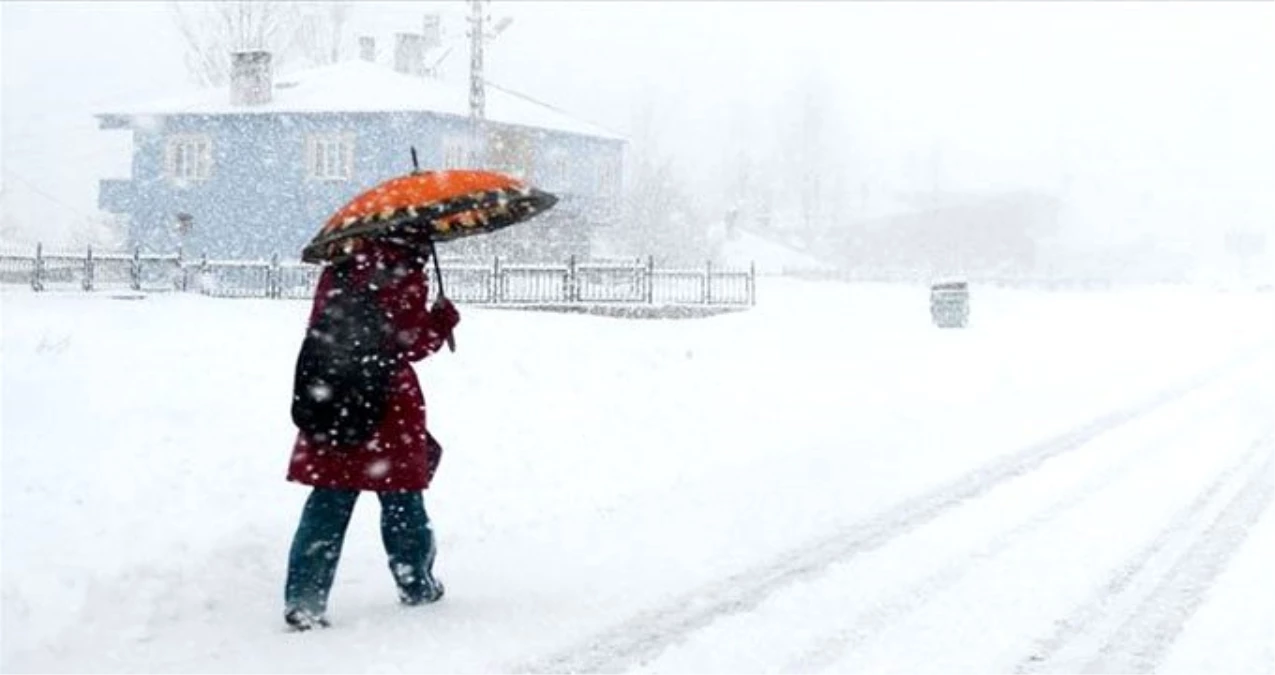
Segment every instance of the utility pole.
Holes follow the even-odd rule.
[[[484,53],[485,43],[498,37],[514,20],[508,16],[499,20],[490,32],[487,27],[487,18],[484,14],[483,3],[490,5],[490,0],[468,0],[470,7],[469,26],[470,54],[469,101],[471,125],[471,152],[475,163],[482,164],[486,163],[485,114],[485,92]]]
[[[483,15],[482,0],[468,0],[470,5],[469,28],[470,54],[469,100],[471,133],[469,153],[469,162],[471,166],[480,166],[486,163],[484,124],[485,110],[484,58],[485,24]]]
[[[485,93],[483,67],[484,62],[483,53],[486,29],[483,13],[482,4],[483,0],[469,0],[471,10],[469,19],[470,55],[469,102],[471,119],[476,123],[481,122],[485,117]]]

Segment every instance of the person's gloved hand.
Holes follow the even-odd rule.
[[[460,313],[453,303],[447,297],[440,297],[430,311],[435,325],[444,335],[450,334],[460,320]]]

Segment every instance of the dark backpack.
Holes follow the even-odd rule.
[[[291,415],[295,425],[314,440],[341,446],[359,445],[371,439],[385,415],[391,380],[399,364],[399,359],[393,348],[393,325],[370,289],[352,284],[344,275],[338,275],[332,295],[302,342],[295,369]]]

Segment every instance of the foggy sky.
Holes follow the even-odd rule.
[[[711,202],[721,190],[721,175],[741,151],[776,167],[787,150],[777,129],[792,124],[803,92],[817,91],[830,124],[828,149],[855,182],[870,185],[874,196],[914,190],[979,191],[1025,186],[1058,191],[1071,201],[1067,230],[1075,241],[1130,240],[1149,233],[1186,246],[1217,241],[1223,228],[1264,229],[1275,244],[1275,78],[1275,7],[1268,3],[1196,3],[612,2],[493,2],[492,14],[516,18],[488,51],[489,78],[619,131],[629,131],[637,108],[649,105],[656,115],[657,149],[673,156],[689,181]],[[91,113],[188,86],[168,8],[164,3],[6,3],[0,4],[4,183],[10,216],[62,231],[95,209],[95,179],[127,170],[127,143],[95,129]],[[459,38],[463,3],[356,3],[351,32],[380,31],[381,48],[389,48],[390,30],[418,26],[420,13],[441,6],[447,14],[446,31]],[[460,76],[468,63],[460,52],[448,64]],[[57,199],[33,195],[33,185]]]

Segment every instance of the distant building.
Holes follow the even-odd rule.
[[[558,207],[527,224],[491,235],[449,244],[442,254],[498,254],[525,259],[560,259],[568,255],[587,255],[594,228],[610,226],[618,217],[624,137],[509,90],[488,84],[484,137],[472,135],[466,85],[442,83],[421,62],[427,47],[418,40],[400,39],[392,68],[369,61],[376,49],[364,39],[359,46],[365,58],[275,77],[269,52],[235,53],[230,86],[98,115],[100,128],[133,130],[132,178],[100,181],[99,207],[127,218],[127,241],[148,250],[171,251],[181,245],[188,254],[230,258],[295,257],[327,217],[355,194],[383,180],[412,170],[409,147],[416,146],[422,169],[473,167],[484,145],[489,155],[484,167],[520,175],[561,197]]]
[[[894,213],[863,214],[826,233],[818,244],[826,259],[835,261],[842,269],[888,278],[910,278],[923,279],[952,276],[1009,277],[1034,274],[1039,263],[1040,243],[1057,232],[1060,204],[1053,196],[1024,191],[978,195],[919,196],[907,205],[899,205]]]

